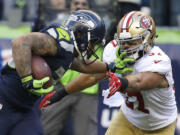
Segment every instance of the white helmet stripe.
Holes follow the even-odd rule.
[[[128,28],[130,21],[133,15],[136,11],[133,11],[129,13],[125,16],[121,26],[121,32],[128,32],[128,29],[125,28]]]
[[[77,45],[76,39],[75,38],[74,33],[71,29],[70,31],[74,44],[74,46],[80,57],[81,55],[80,51]]]

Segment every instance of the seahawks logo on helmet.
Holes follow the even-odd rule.
[[[79,15],[71,15],[68,19],[66,23],[68,24],[70,21],[79,22],[83,24],[87,24],[86,25],[88,24],[90,30],[94,29],[94,27],[95,29],[97,25],[96,22],[90,17],[92,16],[88,16],[88,15],[83,13],[79,13]]]

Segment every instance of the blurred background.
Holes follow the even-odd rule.
[[[124,14],[132,10],[141,10],[151,15],[154,19],[156,23],[157,27],[157,31],[158,37],[155,43],[162,48],[172,59],[173,71],[175,82],[177,105],[180,110],[180,82],[180,62],[180,55],[179,57],[180,49],[180,0],[0,0],[0,69],[7,62],[12,55],[11,50],[11,40],[23,34],[31,32],[35,32],[50,24],[55,22],[63,24],[68,17],[70,13],[79,9],[90,9],[97,12],[104,19],[107,30],[106,39],[106,43],[112,40],[116,31],[116,26],[119,21]],[[98,103],[98,116],[97,114],[98,123],[97,127],[98,131],[98,135],[103,135],[110,123],[118,108],[110,108],[103,104],[103,98],[101,95],[101,90],[104,89],[103,82],[100,86],[99,98]],[[178,122],[176,131],[176,135],[180,135],[180,122]],[[68,127],[70,127],[71,122],[67,122]]]

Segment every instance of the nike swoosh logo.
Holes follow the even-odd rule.
[[[154,63],[156,64],[162,61],[163,60],[155,60]]]

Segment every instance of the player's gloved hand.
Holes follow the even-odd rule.
[[[46,77],[40,80],[37,80],[32,77],[32,75],[28,75],[30,76],[22,77],[21,80],[23,88],[34,94],[38,96],[45,95],[53,91],[54,90],[54,86],[52,84],[51,86],[47,88],[43,88],[44,84],[49,81],[50,78],[48,77]]]
[[[60,87],[62,88],[59,88],[52,92],[44,96],[44,97],[41,101],[39,107],[39,109],[43,109],[41,108],[46,107],[60,100],[65,96],[69,94],[67,93],[64,86]]]
[[[108,95],[107,98],[111,97],[113,95],[118,91],[123,93],[128,86],[128,80],[125,78],[119,78],[113,73],[107,72],[107,74],[108,74],[110,78],[109,87],[110,90]]]
[[[116,55],[117,57],[114,62],[109,63],[105,63],[107,64],[107,70],[114,73],[125,74],[133,72],[133,70],[132,66],[129,66],[133,64],[135,60],[132,58],[125,58],[126,54],[127,54],[126,52],[122,52],[119,56],[118,54]]]

